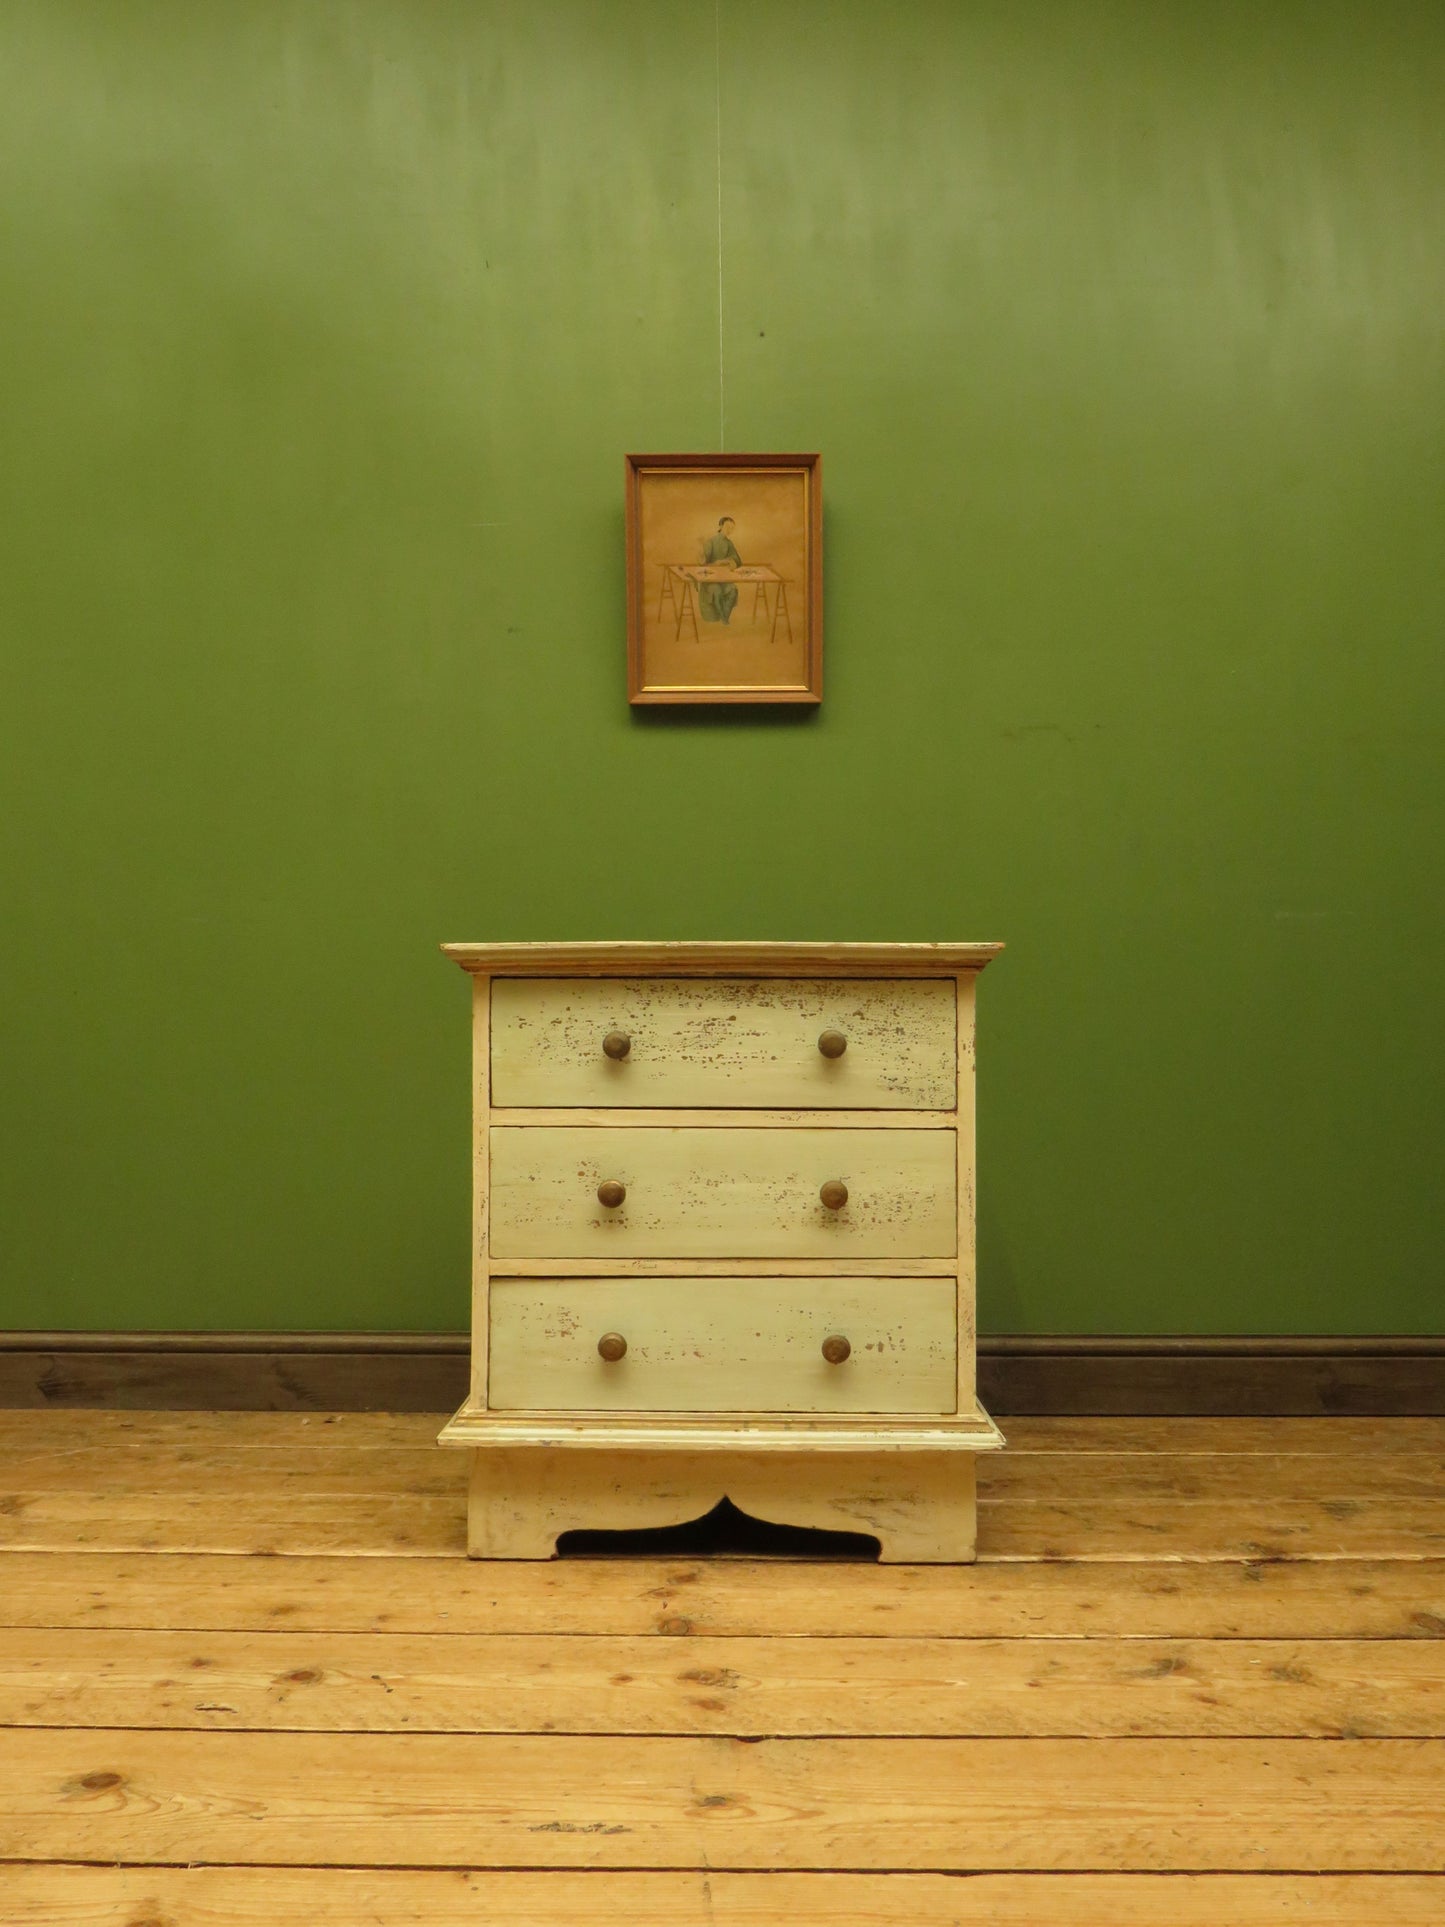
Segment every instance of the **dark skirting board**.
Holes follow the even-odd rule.
[[[979,1398],[994,1415],[1130,1416],[1445,1416],[1445,1337],[1036,1337],[979,1339]],[[217,1332],[81,1333],[30,1332],[0,1335],[0,1408],[47,1408],[449,1412],[463,1401],[467,1378],[466,1334]]]

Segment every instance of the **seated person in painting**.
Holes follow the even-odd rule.
[[[698,585],[701,614],[705,620],[728,623],[738,600],[739,591],[736,585],[725,581],[708,581]],[[741,558],[731,538],[735,524],[733,518],[726,515],[719,520],[717,533],[703,541],[703,561],[705,565],[741,566]]]

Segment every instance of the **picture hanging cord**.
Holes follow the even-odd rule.
[[[723,209],[722,164],[721,73],[721,40],[720,17],[721,0],[715,0],[715,85],[718,289],[719,431],[719,452],[725,452],[725,392],[723,354]]]

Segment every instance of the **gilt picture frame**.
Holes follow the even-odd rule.
[[[816,453],[630,454],[625,458],[625,530],[627,569],[628,693],[630,704],[818,704],[822,697],[822,457]]]

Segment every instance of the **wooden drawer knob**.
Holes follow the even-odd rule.
[[[823,1032],[818,1039],[818,1049],[822,1056],[828,1059],[838,1059],[846,1052],[847,1040],[843,1033],[830,1029]]]
[[[610,1332],[605,1334],[599,1339],[597,1347],[599,1356],[607,1363],[616,1363],[625,1357],[628,1348],[626,1338],[620,1333]]]
[[[848,1338],[841,1334],[830,1334],[823,1340],[821,1349],[824,1359],[829,1363],[835,1365],[845,1362],[851,1354],[851,1345]]]
[[[618,1180],[605,1180],[598,1186],[597,1195],[599,1202],[605,1207],[612,1209],[620,1207],[626,1199],[626,1186]]]
[[[605,1055],[613,1061],[620,1062],[628,1056],[631,1046],[630,1036],[620,1031],[611,1031],[603,1039],[602,1048]]]
[[[830,1210],[835,1211],[841,1210],[848,1201],[849,1193],[846,1184],[839,1180],[827,1180],[820,1188],[819,1196],[823,1205]]]

